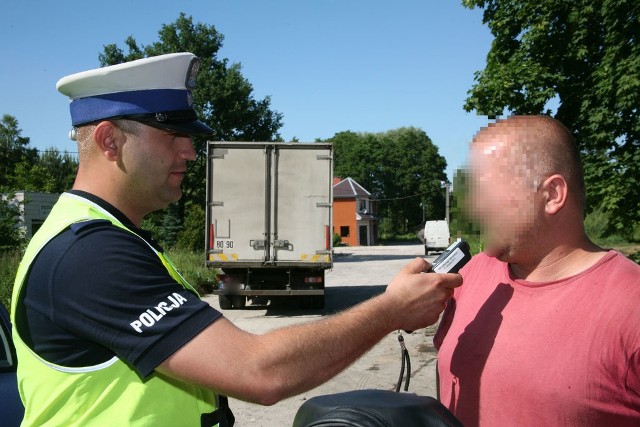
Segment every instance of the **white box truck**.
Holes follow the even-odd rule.
[[[206,266],[223,270],[218,280],[219,288],[213,292],[218,295],[221,309],[244,308],[248,299],[261,297],[272,300],[276,297],[299,297],[305,306],[324,308],[325,270],[332,267],[332,185],[333,168],[332,145],[326,143],[222,142],[208,142],[207,153]]]

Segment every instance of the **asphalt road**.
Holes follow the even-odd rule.
[[[403,246],[343,247],[335,249],[334,268],[326,273],[326,301],[324,310],[304,310],[284,304],[262,306],[249,304],[245,310],[223,310],[224,315],[241,328],[256,333],[262,333],[285,326],[312,321],[350,307],[384,291],[386,285],[401,267],[415,257],[424,255],[423,245],[401,245]],[[296,413],[305,400],[314,396],[360,389],[372,389],[395,390],[400,371],[401,357],[397,334],[393,333],[386,337],[355,363],[330,381],[306,393],[284,400],[273,406],[266,407],[230,399],[230,405],[236,417],[236,426],[291,426]],[[435,371],[436,353],[432,343],[435,325],[409,334],[402,333],[411,358],[412,374],[409,391],[422,395],[436,396]],[[219,310],[217,297],[209,296],[204,299]]]

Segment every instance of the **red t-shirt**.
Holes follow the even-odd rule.
[[[483,254],[476,255],[461,272],[464,282],[448,305],[434,340],[438,353],[440,400],[467,426],[639,426],[640,421],[640,267],[615,251],[611,251],[583,273],[562,280],[546,283],[537,283],[514,279],[507,264]]]

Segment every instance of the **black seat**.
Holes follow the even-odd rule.
[[[399,393],[381,390],[359,390],[315,397],[305,402],[299,409],[294,420],[293,427],[345,426],[356,427],[459,427],[463,425],[451,414],[452,413],[435,398],[408,393]]]

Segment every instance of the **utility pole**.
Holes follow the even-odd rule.
[[[445,188],[445,218],[448,225],[450,222],[450,196],[451,184],[447,182],[443,181],[441,181],[441,188]]]

